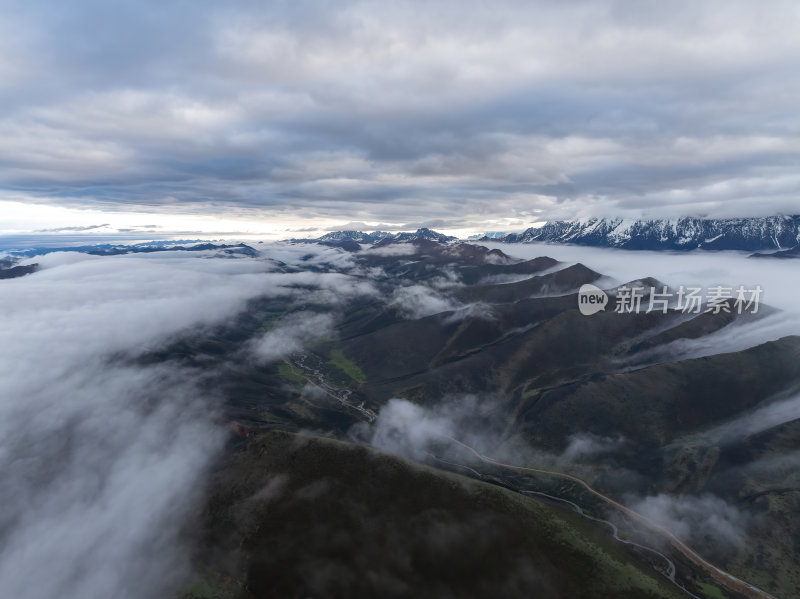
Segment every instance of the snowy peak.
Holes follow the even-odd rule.
[[[376,231],[372,233],[366,233],[359,231],[349,230],[337,231],[326,234],[314,241],[324,242],[337,242],[350,241],[358,243],[374,243],[392,235],[392,234],[380,231]]]
[[[506,235],[499,240],[511,243],[540,241],[545,242],[645,250],[691,250],[696,249],[719,250],[758,250],[790,248],[800,243],[800,215],[750,218],[712,219],[686,218],[650,220],[611,218],[594,218],[559,221],[549,221],[542,227],[528,229],[522,233]]]
[[[414,232],[403,232],[395,234],[392,241],[401,242],[414,241],[422,239],[444,243],[458,240],[458,238],[452,236],[448,236],[427,228],[421,228]]]
[[[338,231],[326,234],[317,239],[295,239],[290,241],[329,243],[353,242],[361,244],[367,244],[401,242],[409,242],[423,239],[445,243],[458,240],[456,237],[448,236],[427,228],[421,228],[414,232],[408,232],[392,233],[377,231],[370,233],[349,230],[347,231]]]

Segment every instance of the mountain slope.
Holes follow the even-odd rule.
[[[393,597],[580,598],[611,597],[635,599],[681,597],[677,589],[642,564],[640,555],[622,548],[577,515],[497,487],[433,469],[360,446],[317,437],[275,431],[253,438],[216,474],[204,520],[204,540],[197,558],[206,574],[206,585],[225,588],[225,581],[238,580],[249,590],[245,597]]]

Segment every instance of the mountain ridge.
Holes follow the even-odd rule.
[[[697,249],[712,250],[734,250],[755,252],[769,250],[785,251],[800,245],[800,215],[781,215],[766,217],[747,217],[716,219],[685,217],[669,219],[633,219],[598,217],[548,221],[540,227],[531,227],[520,233],[487,233],[481,236],[470,236],[468,241],[515,243],[543,242],[637,250],[659,250],[688,251]],[[422,240],[450,243],[460,239],[428,228],[421,228],[413,232],[392,233],[381,231],[366,232],[351,230],[334,231],[317,238],[289,239],[295,243],[317,243],[325,245],[379,244],[398,243]]]
[[[507,243],[548,242],[626,249],[647,250],[677,250],[684,251],[696,249],[717,250],[740,250],[751,251],[790,248],[800,243],[800,215],[764,217],[713,219],[687,217],[672,219],[652,219],[594,218],[548,221],[539,228],[530,227],[521,233],[510,233],[499,238],[484,236],[479,241],[499,241]]]
[[[368,244],[406,242],[421,240],[427,240],[445,243],[460,240],[456,237],[446,235],[425,227],[422,227],[413,232],[404,232],[392,233],[380,231],[374,231],[370,233],[353,230],[334,231],[317,238],[299,238],[287,240],[296,243],[319,243],[327,245],[335,245],[343,243],[351,243]]]

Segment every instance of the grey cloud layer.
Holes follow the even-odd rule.
[[[112,208],[135,205],[198,211],[269,209],[271,213],[405,223],[410,215],[425,222],[443,218],[455,226],[492,216],[532,218],[542,210],[551,215],[591,212],[751,214],[796,210],[800,180],[794,167],[800,157],[800,118],[797,113],[800,15],[796,3],[777,1],[766,7],[744,2],[682,2],[659,6],[626,1],[387,4],[366,2],[239,3],[234,9],[211,3],[100,2],[80,0],[71,4],[10,2],[0,26],[0,173],[7,192],[77,204],[97,203]]]

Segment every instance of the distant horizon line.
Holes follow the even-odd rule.
[[[304,237],[281,237],[289,230],[272,233],[259,233],[243,231],[135,230],[120,229],[103,231],[98,227],[65,228],[46,230],[0,232],[0,251],[11,251],[10,242],[17,248],[34,247],[39,244],[43,247],[52,246],[57,242],[67,246],[84,243],[112,243],[116,241],[123,245],[138,243],[170,241],[177,242],[195,242],[210,241],[223,242],[235,240],[284,242],[321,239],[330,234],[351,232],[369,235],[384,233],[388,235],[412,234],[426,230],[465,241],[474,241],[489,235],[521,234],[530,229],[540,228],[549,223],[586,221],[659,222],[689,220],[706,221],[735,221],[785,219],[790,220],[800,218],[799,213],[779,213],[766,216],[734,216],[720,217],[698,216],[648,217],[605,216],[585,216],[569,218],[553,218],[534,221],[525,226],[505,229],[501,228],[470,229],[476,232],[457,235],[448,231],[465,231],[462,227],[445,226],[441,227],[427,226],[399,229],[380,227],[374,229],[366,228],[345,228],[347,223],[341,228],[326,227],[307,231],[314,236]]]

